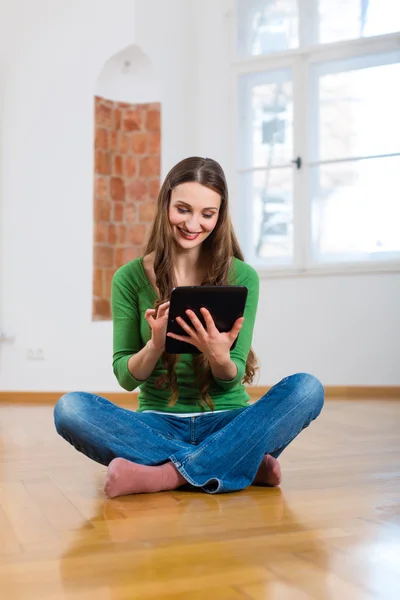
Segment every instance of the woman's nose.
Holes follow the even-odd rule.
[[[187,227],[190,232],[198,232],[200,228],[198,217],[197,217],[194,215],[193,215],[188,219],[187,223]]]

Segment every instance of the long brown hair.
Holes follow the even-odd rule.
[[[188,182],[197,182],[217,192],[222,198],[216,227],[204,241],[202,247],[202,258],[205,264],[206,273],[201,285],[229,285],[229,273],[232,257],[244,260],[243,255],[233,229],[228,210],[228,189],[223,169],[217,162],[209,158],[190,157],[183,160],[173,167],[167,175],[159,193],[156,213],[144,255],[154,253],[154,270],[159,297],[155,304],[156,309],[163,302],[169,299],[172,290],[177,284],[175,277],[172,258],[173,240],[172,229],[168,218],[171,190],[180,184]],[[213,410],[213,403],[208,391],[212,378],[211,370],[208,361],[203,354],[193,355],[193,364],[199,387],[201,403]],[[162,359],[167,371],[166,375],[159,378],[158,385],[167,387],[171,389],[170,407],[178,401],[178,390],[176,368],[178,357],[164,352]],[[257,367],[257,359],[254,352],[251,348],[247,360],[243,383],[252,383]]]

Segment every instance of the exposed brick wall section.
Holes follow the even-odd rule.
[[[116,269],[142,254],[144,246],[154,214],[156,200],[160,185],[160,104],[156,103],[135,105],[110,101],[96,96],[95,101],[95,117],[94,234],[93,303],[93,320],[109,320],[111,316],[110,296],[111,280]]]

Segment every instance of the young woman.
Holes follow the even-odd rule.
[[[259,279],[255,270],[245,263],[229,218],[227,185],[223,171],[218,163],[208,158],[191,157],[180,162],[168,174],[159,194],[156,214],[144,256],[121,267],[113,276],[112,305],[114,341],[113,370],[120,385],[130,392],[140,386],[139,407],[136,412],[120,408],[102,397],[82,392],[68,393],[59,400],[55,408],[55,425],[60,435],[91,459],[108,466],[105,491],[108,497],[175,489],[188,483],[209,493],[230,492],[243,489],[251,484],[278,486],[282,477],[277,458],[292,440],[319,415],[323,405],[324,391],[320,382],[309,374],[297,374],[285,378],[254,404],[249,405],[249,397],[244,384],[252,382],[256,369],[256,358],[251,346],[259,293]],[[165,353],[166,328],[171,290],[177,285],[227,284],[248,286],[248,296],[244,317],[237,320],[230,333],[219,333],[208,311],[203,311],[206,327],[189,311],[190,326],[180,320],[186,335],[173,337],[187,341],[200,350],[200,354],[172,356]],[[240,332],[234,351],[229,348]]]

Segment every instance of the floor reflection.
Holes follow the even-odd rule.
[[[242,581],[257,581],[267,589],[270,580],[280,578],[280,565],[293,558],[293,551],[319,553],[319,569],[327,560],[323,546],[312,531],[308,530],[299,522],[279,489],[250,488],[240,493],[225,495],[208,495],[191,491],[121,498],[107,501],[91,521],[92,529],[78,532],[75,540],[60,559],[60,571],[64,588],[78,590],[108,588],[112,598],[119,598],[117,589],[130,588],[133,595],[139,589],[142,597],[155,594],[158,588],[171,593],[185,580],[184,586],[195,589],[232,584]],[[330,598],[326,589],[321,598]]]

